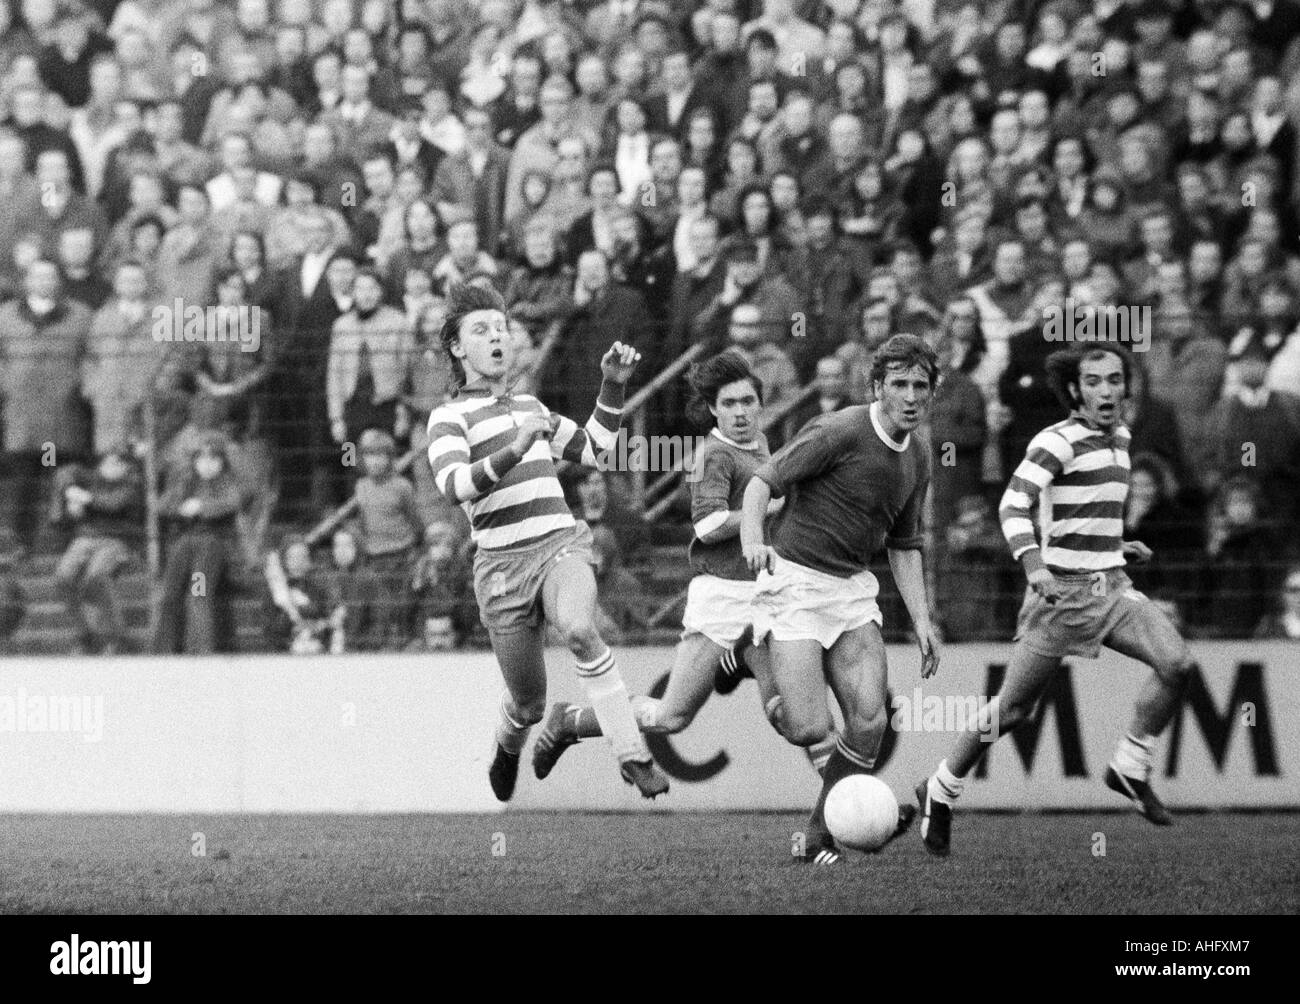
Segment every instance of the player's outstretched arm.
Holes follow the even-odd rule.
[[[922,656],[922,678],[928,678],[934,675],[939,666],[940,648],[938,637],[931,620],[924,577],[922,553],[919,548],[887,548],[887,554],[892,573],[901,596],[912,620]]]
[[[641,357],[640,353],[632,346],[616,341],[601,360],[602,383],[595,407],[585,426],[580,429],[572,419],[562,416],[555,416],[552,443],[552,454],[555,458],[588,467],[598,467],[597,452],[613,449],[621,423],[627,383]]]

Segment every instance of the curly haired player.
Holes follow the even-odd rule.
[[[1146,663],[1155,670],[1141,692],[1129,732],[1120,740],[1105,777],[1106,785],[1132,801],[1143,816],[1156,825],[1170,825],[1172,818],[1149,785],[1153,744],[1175,713],[1193,660],[1175,625],[1151,600],[1135,590],[1123,569],[1126,558],[1146,562],[1152,553],[1143,543],[1122,541],[1124,504],[1128,493],[1130,432],[1121,420],[1121,405],[1131,381],[1128,353],[1113,345],[1100,345],[1052,353],[1046,364],[1050,384],[1070,416],[1037,433],[1004,492],[1000,508],[1003,532],[1026,573],[1028,586],[1020,613],[1014,653],[1000,692],[980,715],[977,731],[963,733],[935,773],[915,788],[922,815],[921,836],[927,851],[940,857],[949,854],[952,812],[967,775],[991,745],[985,738],[996,728],[1006,735],[1026,720],[1066,655],[1096,658],[1102,645]],[[1031,515],[1038,506],[1037,528]]]
[[[585,427],[551,413],[535,396],[510,393],[509,378],[515,350],[501,297],[489,288],[458,284],[451,292],[441,338],[462,386],[456,397],[434,410],[429,419],[429,459],[439,491],[465,508],[476,544],[473,588],[507,687],[488,780],[497,799],[508,802],[514,792],[521,753],[531,726],[541,720],[546,709],[545,621],[556,627],[577,660],[576,671],[603,731],[611,740],[624,779],[649,799],[668,791],[668,781],[656,768],[637,727],[625,686],[610,650],[594,627],[596,596],[591,531],[570,513],[556,475],[556,459],[594,466],[596,450],[611,447],[619,427],[625,387],[640,356],[633,347],[616,342],[600,361],[603,379],[596,406]]]

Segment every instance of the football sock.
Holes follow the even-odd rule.
[[[574,705],[569,705],[566,713],[567,725],[579,739],[598,737],[603,735],[601,728],[594,711],[590,706]]]
[[[577,663],[577,672],[602,733],[610,739],[616,758],[620,761],[649,759],[649,754],[641,735],[625,685],[616,667],[612,653],[608,648],[603,655],[588,663]]]
[[[829,756],[822,774],[823,785],[810,819],[810,828],[821,833],[826,833],[824,818],[824,807],[827,796],[837,782],[852,774],[870,774],[874,766],[874,757],[865,757],[847,744],[842,736],[835,736],[834,747]]]
[[[928,794],[933,800],[950,806],[954,805],[964,788],[966,778],[958,777],[951,772],[945,759],[940,764],[934,775],[928,779]]]
[[[1111,764],[1117,772],[1124,776],[1146,781],[1152,769],[1154,736],[1136,737],[1127,733],[1119,742]]]
[[[805,752],[809,761],[818,774],[824,776],[828,762],[834,750],[838,738],[836,733],[830,732],[825,739],[806,748]]]
[[[504,695],[501,704],[501,714],[496,733],[496,740],[499,746],[508,753],[518,755],[524,747],[530,730],[530,726],[522,724],[512,715],[509,696]]]

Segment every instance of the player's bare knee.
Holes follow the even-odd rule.
[[[526,702],[512,701],[509,711],[511,718],[519,725],[525,727],[536,725],[541,722],[545,715],[546,709],[546,702],[544,697],[534,701],[532,700]]]
[[[560,623],[557,627],[565,645],[580,659],[589,660],[598,657],[604,652],[606,647],[594,625],[584,620]]]
[[[690,724],[694,717],[694,713],[683,711],[673,711],[665,712],[661,710],[655,722],[654,732],[662,734],[676,734],[685,730]]]
[[[828,726],[822,722],[802,722],[792,721],[787,714],[783,721],[783,735],[786,740],[793,745],[804,747],[811,746],[824,740],[828,734]]]

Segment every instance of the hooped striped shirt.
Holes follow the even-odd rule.
[[[597,403],[584,428],[565,416],[552,416],[546,406],[532,395],[508,393],[497,397],[487,385],[481,383],[462,388],[458,396],[435,409],[430,416],[428,457],[437,487],[445,497],[460,504],[470,519],[472,540],[482,549],[519,547],[576,524],[556,475],[555,461],[560,459],[587,466],[596,466],[596,452],[610,449],[615,443],[621,419],[624,385],[604,380]],[[551,418],[556,428],[549,442],[539,436],[521,460],[510,449],[521,420],[537,412]]]
[[[1122,550],[1123,514],[1129,484],[1131,433],[1122,423],[1109,434],[1089,425],[1076,414],[1041,431],[1031,441],[1000,502],[1001,526],[1015,559],[1024,557],[1027,572],[1042,566],[1061,572],[1092,572],[1124,566]],[[1037,527],[1031,516],[1037,502]]]

